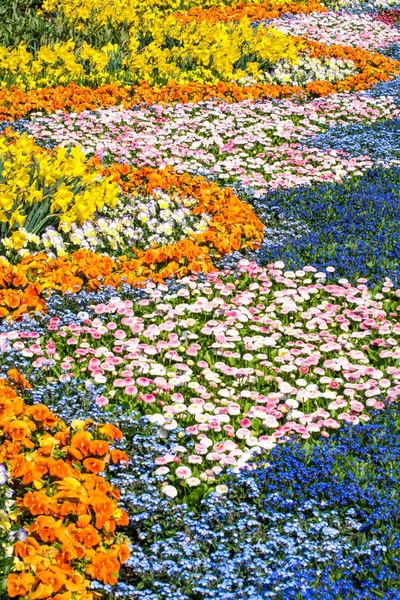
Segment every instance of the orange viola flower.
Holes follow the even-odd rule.
[[[112,462],[115,464],[119,462],[123,462],[128,463],[129,461],[128,457],[126,453],[120,450],[116,449],[115,449],[110,452]]]
[[[73,470],[64,460],[60,459],[57,460],[52,458],[48,458],[47,463],[48,469],[51,476],[59,478],[65,478],[63,477],[73,476]]]
[[[52,590],[52,594],[59,591],[63,587],[65,586],[67,580],[66,576],[62,571],[57,565],[52,565],[47,569],[37,574],[37,578],[43,585],[51,586]]]
[[[64,446],[66,445],[69,438],[70,432],[69,428],[65,427],[62,431],[58,431],[53,435],[54,439]]]
[[[70,514],[76,514],[77,510],[76,504],[68,501],[63,501],[59,508],[59,515],[62,516],[66,516]]]
[[[62,523],[62,520],[56,521],[52,516],[39,516],[29,528],[29,533],[35,533],[42,541],[47,542],[52,542],[59,538],[59,530]]]
[[[85,503],[81,502],[78,502],[76,506],[76,514],[79,515],[84,515],[88,514],[88,505],[90,501],[90,499],[89,498],[85,498]]]
[[[113,585],[118,582],[117,576],[119,572],[120,564],[117,559],[109,555],[101,553],[94,556],[90,565],[87,566],[86,572],[96,579],[104,583]]]
[[[21,445],[15,442],[10,442],[9,440],[5,440],[0,446],[0,462],[11,461],[17,456],[21,450]]]
[[[96,527],[100,529],[108,519],[112,517],[114,513],[115,507],[114,503],[108,499],[106,495],[100,492],[94,492],[91,498],[91,505],[95,514],[96,518]]]
[[[121,431],[118,428],[111,424],[106,424],[98,427],[98,431],[112,440],[116,439],[121,440],[123,436]]]
[[[8,308],[15,309],[20,306],[20,298],[19,294],[11,290],[8,290],[4,295],[4,302],[5,304]]]
[[[19,397],[12,398],[11,402],[9,398],[0,397],[0,420],[3,421],[6,417],[19,416],[22,412],[22,408],[24,405],[22,399]]]
[[[70,446],[70,450],[77,450],[77,458],[81,457],[86,456],[90,453],[90,448],[91,436],[88,432],[84,431],[79,431],[74,434],[71,440]]]
[[[129,518],[128,513],[124,510],[123,509],[121,510],[122,514],[121,517],[117,520],[117,524],[120,526],[127,526],[129,523]]]
[[[94,455],[103,456],[108,453],[109,447],[109,443],[103,440],[93,440],[90,444],[90,453]]]
[[[87,547],[91,547],[96,546],[101,542],[101,538],[96,529],[92,525],[88,525],[80,530],[78,534],[78,539],[80,543]]]
[[[48,472],[47,465],[46,461],[40,461],[36,460],[34,461],[26,461],[23,470],[22,483],[26,485],[30,484],[35,481],[40,481],[44,475]]]
[[[11,464],[11,472],[12,476],[18,478],[23,476],[25,472],[25,469],[27,462],[24,455],[17,455],[16,457],[12,459]]]
[[[18,441],[25,445],[27,441],[29,442],[31,435],[31,430],[27,422],[17,419],[10,422],[4,426],[4,433],[9,435],[13,440]]]
[[[129,545],[123,544],[119,547],[118,552],[118,558],[121,563],[121,564],[125,563],[128,559],[130,555],[130,550],[128,546]]]
[[[40,559],[39,555],[40,547],[39,543],[33,537],[29,536],[23,542],[19,541],[15,543],[14,550],[14,555],[22,559],[24,563],[31,564],[35,564]]]
[[[7,589],[8,595],[12,598],[19,596],[25,596],[30,593],[31,590],[35,581],[35,577],[29,573],[25,573],[17,574],[11,573],[7,579]]]
[[[33,418],[36,421],[41,422],[46,429],[51,423],[53,425],[58,418],[43,404],[38,404],[28,407],[28,412],[29,416]]]
[[[82,559],[85,555],[85,548],[75,543],[75,544],[68,543],[64,543],[58,555],[60,564],[64,563],[68,564],[77,559]]]
[[[104,471],[105,466],[105,462],[102,460],[94,458],[88,458],[84,460],[83,461],[83,465],[86,470],[87,471],[91,473],[97,474],[103,471]]]
[[[74,570],[69,576],[65,586],[68,591],[77,592],[81,595],[79,596],[80,600],[93,600],[92,596],[86,596],[85,591],[89,585],[89,583],[85,577],[80,573]]]
[[[27,492],[23,498],[22,505],[30,511],[33,516],[42,515],[49,515],[55,510],[57,505],[55,500],[50,497],[46,495],[45,491],[41,490],[38,492]]]
[[[30,600],[43,600],[48,599],[52,596],[53,589],[51,584],[47,584],[48,585],[41,583],[40,582],[36,589],[30,596]]]
[[[9,378],[16,386],[17,387],[21,389],[31,389],[31,385],[30,384],[22,373],[20,373],[18,369],[14,368],[11,369],[7,371],[7,375]]]

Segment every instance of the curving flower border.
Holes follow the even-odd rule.
[[[114,259],[81,249],[67,256],[51,259],[44,253],[25,257],[16,266],[0,260],[0,317],[11,316],[18,318],[26,312],[46,310],[45,291],[76,292],[82,289],[97,290],[102,284],[117,287],[123,283],[140,285],[149,279],[160,282],[173,276],[181,277],[191,272],[209,272],[215,270],[212,259],[246,247],[255,248],[263,239],[264,225],[258,218],[250,205],[241,201],[230,188],[220,189],[216,183],[206,181],[202,176],[178,175],[172,167],[161,170],[146,168],[137,170],[127,165],[114,164],[110,167],[103,167],[99,161],[92,159],[90,163],[94,165],[102,175],[112,178],[121,188],[124,193],[135,193],[142,190],[148,193],[157,188],[191,196],[198,199],[198,204],[191,210],[196,214],[208,213],[212,217],[208,230],[167,246],[152,248],[145,251],[136,250],[136,259],[130,259],[124,256]]]
[[[127,454],[110,446],[110,441],[122,438],[122,433],[112,424],[96,425],[90,420],[85,421],[75,420],[69,427],[43,404],[27,405],[17,393],[14,387],[29,388],[29,384],[15,368],[8,372],[9,380],[0,379],[0,462],[6,467],[11,487],[16,492],[13,520],[20,528],[19,540],[14,544],[14,562],[7,580],[9,597],[33,600],[52,598],[61,599],[73,596],[78,600],[94,600],[95,596],[89,589],[91,578],[107,584],[117,583],[120,568],[130,555],[127,540],[115,529],[128,524],[128,514],[118,506],[119,492],[100,475],[109,463],[127,462]]]
[[[267,2],[256,4],[247,4],[243,1],[230,6],[206,8],[206,9],[196,6],[185,12],[178,11],[173,14],[179,21],[183,23],[192,21],[214,23],[222,21],[239,21],[245,17],[253,21],[262,21],[276,18],[284,14],[306,14],[318,12],[329,12],[326,7],[316,0],[311,0],[306,3],[291,1],[284,4],[276,5],[272,2]]]
[[[195,103],[211,99],[220,99],[231,103],[248,99],[259,100],[270,98],[280,99],[294,97],[311,98],[322,97],[335,93],[358,91],[366,89],[379,82],[388,80],[400,74],[400,62],[363,49],[337,45],[329,46],[300,37],[295,37],[299,48],[306,48],[311,57],[339,58],[353,61],[359,73],[333,83],[318,80],[307,84],[303,87],[287,85],[259,84],[241,86],[233,82],[220,82],[215,85],[198,83],[181,85],[176,83],[171,83],[161,88],[153,88],[145,82],[136,86],[124,86],[116,84],[103,85],[95,89],[80,86],[73,83],[65,87],[47,88],[39,90],[32,90],[25,92],[15,87],[0,91],[0,121],[13,121],[39,111],[49,114],[59,110],[66,112],[79,112],[105,107],[121,105],[126,108],[141,104]]]

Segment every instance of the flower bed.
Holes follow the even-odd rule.
[[[12,0],[0,10],[3,26],[0,32],[0,256],[0,599],[149,600],[375,599],[400,597],[398,503],[400,356],[399,178],[396,141],[399,118],[398,8],[391,2],[320,2],[207,0],[157,1]]]
[[[33,598],[48,598],[58,594],[75,594],[75,598],[93,598],[89,590],[90,580],[86,575],[105,584],[116,583],[120,564],[126,561],[130,551],[121,536],[115,534],[116,525],[127,524],[127,514],[117,506],[119,494],[99,473],[104,471],[108,461],[128,460],[125,453],[110,448],[109,441],[123,436],[114,425],[101,425],[89,432],[92,422],[75,420],[69,428],[44,405],[26,406],[6,380],[0,382],[1,419],[0,432],[2,443],[0,457],[5,478],[10,480],[14,494],[11,518],[19,527],[14,548],[14,565],[6,565],[17,571],[8,575],[8,592],[11,597],[26,596]],[[25,387],[31,387],[15,369],[8,372],[10,378]]]
[[[194,277],[182,280],[182,286],[174,295],[162,294],[164,287],[145,287],[148,298],[141,300],[134,310],[132,301],[114,299],[110,303],[93,305],[89,313],[81,315],[81,324],[61,327],[57,318],[50,320],[48,335],[42,336],[34,332],[34,343],[23,342],[17,329],[5,334],[0,345],[21,352],[31,365],[25,369],[40,381],[42,368],[50,376],[78,382],[83,376],[103,390],[95,400],[98,406],[113,404],[141,413],[167,433],[182,425],[186,434],[176,452],[156,457],[155,475],[164,477],[165,493],[175,496],[178,492],[176,485],[181,480],[186,495],[203,482],[213,481],[228,468],[236,470],[247,463],[253,454],[274,447],[277,441],[295,435],[308,440],[314,433],[327,437],[344,422],[369,421],[368,407],[382,409],[385,403],[375,398],[384,395],[392,403],[400,393],[400,370],[394,366],[400,356],[397,294],[388,279],[376,302],[361,281],[356,288],[343,280],[342,285],[323,284],[324,276],[309,269],[285,274],[278,267],[266,271],[252,263],[239,265],[239,277],[211,275],[203,283]],[[292,313],[298,314],[296,324],[288,317]],[[207,319],[212,311],[219,320]]]

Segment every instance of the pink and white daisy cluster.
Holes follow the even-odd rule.
[[[237,470],[249,463],[253,455],[295,436],[305,439],[320,435],[327,437],[343,423],[358,423],[370,420],[369,409],[384,409],[384,402],[393,402],[400,394],[400,290],[394,290],[392,282],[386,278],[380,293],[372,293],[361,278],[355,287],[343,278],[336,284],[327,284],[325,275],[310,267],[294,272],[284,271],[284,263],[275,263],[266,269],[242,259],[237,272],[213,273],[202,279],[194,275],[181,280],[182,287],[175,293],[169,293],[166,286],[149,283],[146,289],[147,297],[136,304],[116,297],[108,303],[91,306],[91,313],[80,313],[81,324],[60,325],[59,318],[51,319],[46,335],[15,330],[0,335],[0,347],[20,352],[30,363],[39,378],[44,375],[80,385],[101,384],[103,390],[97,399],[98,406],[117,404],[139,411],[160,428],[160,435],[167,438],[170,431],[181,427],[181,443],[172,452],[159,456],[154,463],[155,475],[163,477],[169,491],[179,480],[189,487],[208,481],[230,468]]]
[[[377,120],[398,117],[399,113],[391,98],[370,98],[361,94],[341,94],[303,104],[293,101],[272,102],[268,101],[255,103],[248,101],[233,104],[209,101],[194,105],[140,107],[135,110],[112,108],[78,114],[56,114],[48,116],[34,116],[28,131],[38,140],[52,140],[61,146],[80,145],[88,156],[96,156],[107,164],[117,161],[127,162],[140,167],[162,168],[172,164],[178,172],[200,173],[228,184],[237,184],[253,188],[259,196],[271,188],[307,185],[315,181],[340,181],[347,176],[364,172],[372,163],[368,157],[347,158],[347,154],[300,147],[300,142],[325,131],[328,127],[353,122],[373,122]]]
[[[400,30],[396,27],[384,23],[375,19],[373,15],[364,15],[348,14],[344,12],[328,12],[322,13],[301,14],[292,16],[284,16],[274,20],[274,25],[283,33],[304,37],[314,41],[328,45],[341,44],[339,45],[358,47],[373,52],[392,44],[400,43]]]

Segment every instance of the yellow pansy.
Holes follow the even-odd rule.
[[[21,230],[16,230],[18,231],[14,231],[11,237],[11,242],[14,249],[18,250],[24,247],[26,243],[27,239],[27,237],[26,232],[25,232]]]

